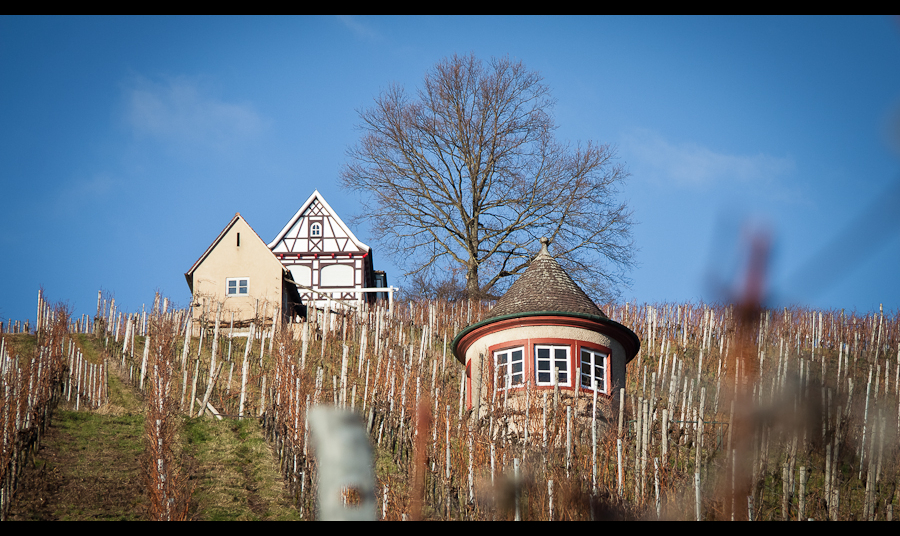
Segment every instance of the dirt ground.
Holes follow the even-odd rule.
[[[146,508],[140,470],[141,432],[143,420],[142,416],[105,416],[93,414],[59,411],[44,437],[40,448],[30,465],[26,468],[9,513],[9,520],[139,520],[144,518]]]
[[[143,452],[144,404],[139,392],[114,374],[110,374],[110,402],[95,410],[73,412],[73,402],[61,401],[41,442],[41,446],[27,466],[14,496],[8,518],[12,520],[140,520],[146,518],[146,501],[140,461]]]

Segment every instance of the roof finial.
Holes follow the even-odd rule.
[[[549,256],[548,246],[551,242],[550,238],[545,237],[541,237],[540,242],[542,245],[539,255],[543,254]]]

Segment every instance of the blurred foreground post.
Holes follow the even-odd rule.
[[[430,401],[427,394],[423,400],[417,407],[417,421],[415,433],[415,464],[413,468],[414,477],[412,494],[410,503],[411,517],[412,521],[420,521],[422,517],[422,510],[425,503],[425,475],[427,470],[427,455],[426,438],[428,430],[432,422],[432,417],[430,411]]]
[[[754,238],[751,247],[748,271],[743,290],[743,294],[736,306],[734,314],[735,346],[733,355],[728,357],[728,384],[734,386],[734,407],[739,409],[733,420],[734,429],[733,433],[734,465],[732,471],[733,479],[731,503],[734,504],[737,497],[748,497],[747,521],[754,518],[752,491],[752,467],[753,453],[750,447],[754,433],[758,430],[759,420],[754,410],[754,401],[749,392],[749,387],[756,384],[759,372],[758,365],[758,348],[756,343],[768,253],[768,239],[761,235]]]
[[[357,414],[349,411],[325,407],[313,407],[310,412],[309,418],[319,471],[318,491],[320,520],[358,521],[376,520],[373,459],[365,429]]]

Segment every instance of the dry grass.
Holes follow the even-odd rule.
[[[204,418],[186,420],[184,430],[185,452],[192,456],[196,464],[195,475],[197,486],[190,518],[197,520],[223,521],[230,520],[299,520],[299,514],[285,495],[284,486],[270,449],[263,436],[258,424],[252,420],[217,420]]]

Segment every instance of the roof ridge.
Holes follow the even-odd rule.
[[[546,311],[583,314],[608,318],[563,268],[549,252],[548,247],[550,240],[542,236],[541,241],[542,247],[526,269],[497,302],[485,319],[502,316]]]

